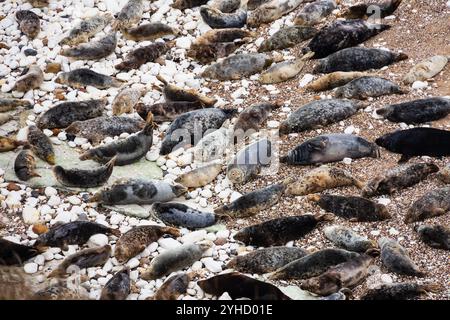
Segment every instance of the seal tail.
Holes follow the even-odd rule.
[[[159,73],[156,77],[159,81],[163,83],[165,86],[168,85],[167,79],[166,81]]]
[[[329,213],[324,213],[326,214],[318,214],[314,215],[315,218],[317,222],[327,222],[335,220],[333,219],[335,218],[333,214]]]
[[[117,155],[115,156],[104,165],[112,170],[112,168],[113,168],[115,164],[117,159]]]
[[[163,227],[162,230],[163,232],[171,235],[175,237],[180,237],[181,235],[180,230],[176,228],[170,227]]]
[[[153,129],[157,127],[157,126],[154,121],[153,122],[154,117],[152,112],[147,113],[146,124],[142,131],[146,136],[152,136],[153,134]]]

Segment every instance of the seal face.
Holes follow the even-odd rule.
[[[291,26],[289,27],[285,27],[281,29],[274,34],[270,37],[262,42],[258,49],[258,52],[265,52],[275,50],[280,50],[295,46],[303,41],[307,40],[311,38],[318,32],[316,28],[304,26]]]
[[[89,38],[93,36],[102,30],[108,25],[110,24],[113,19],[112,15],[108,13],[89,17],[83,20],[70,31],[68,35],[61,40],[59,44],[62,45],[76,45],[80,43],[87,42]]]
[[[357,113],[360,108],[364,107],[362,103],[347,100],[333,99],[325,99],[308,103],[305,105],[292,112],[286,120],[282,122],[279,129],[281,134],[287,134],[295,132],[300,132],[312,129],[323,127],[346,119]]]
[[[429,192],[424,195],[412,204],[405,218],[405,223],[409,223],[416,222],[442,215],[450,211],[450,187],[444,187]]]
[[[53,165],[55,164],[55,155],[53,146],[50,140],[40,129],[33,125],[28,128],[28,133],[27,137],[28,141],[32,149],[34,154],[41,159]]]
[[[66,128],[74,122],[77,121],[83,121],[101,116],[107,103],[107,99],[99,99],[97,100],[90,100],[75,102],[64,102],[56,105],[42,114],[37,121],[37,125],[41,130],[43,129]]]
[[[35,172],[36,166],[36,161],[32,153],[28,150],[22,150],[17,156],[14,163],[14,170],[17,177],[22,181],[26,181],[34,177],[40,177],[40,175]]]
[[[435,248],[446,250],[450,250],[450,228],[440,225],[421,225],[414,228],[419,235],[421,240],[429,246]]]
[[[316,201],[317,203],[322,209],[341,217],[353,221],[366,222],[388,220],[391,216],[387,209],[384,205],[375,202],[361,197],[349,196],[340,196],[323,194],[321,195],[311,195],[308,200]]]
[[[102,166],[96,169],[87,170],[75,169],[65,169],[61,166],[57,166],[53,167],[53,173],[58,182],[65,186],[69,187],[88,188],[97,187],[102,185],[106,183],[110,176],[111,176],[116,159],[114,156],[109,162]]]
[[[389,105],[376,111],[378,115],[380,115],[392,122],[403,122],[409,124],[416,124],[438,120],[444,118],[450,114],[450,99],[438,97],[422,99],[396,104]]]
[[[345,20],[343,21],[337,21],[322,29],[315,35],[307,46],[307,48],[315,53],[314,58],[318,59],[327,57],[331,54],[343,49],[357,46],[359,44],[380,33],[385,30],[389,29],[390,25],[376,24],[372,24],[362,20]],[[352,71],[350,70],[341,70],[344,71]]]
[[[67,223],[52,226],[49,231],[39,236],[35,243],[35,247],[58,247],[67,250],[67,246],[76,244],[78,245],[82,245],[86,243],[92,235],[101,234],[120,236],[120,231],[105,226],[100,224],[88,221],[75,221]]]
[[[339,71],[364,71],[372,69],[378,69],[396,62],[408,59],[408,55],[401,53],[397,53],[381,49],[366,48],[360,47],[354,47],[350,48],[347,48],[334,53],[325,58],[319,60],[312,73],[329,73]]]
[[[92,86],[98,89],[107,89],[113,87],[121,87],[124,81],[117,79],[113,77],[98,73],[89,69],[83,68],[79,68],[81,69],[76,69],[69,72],[63,72],[59,74],[55,80],[55,82],[61,84],[70,86],[76,88],[82,88],[88,86]]]
[[[330,267],[338,265],[342,263],[347,262],[360,256],[358,253],[347,251],[342,249],[329,248],[320,250],[293,261],[273,272],[268,278],[272,280],[282,279],[286,280],[293,279],[306,279],[320,275],[327,271]]]
[[[240,150],[232,160],[227,164],[227,177],[232,183],[243,184],[249,181],[259,173],[262,167],[270,165],[272,157],[271,141],[267,139],[261,139]]]
[[[426,179],[430,175],[439,171],[439,169],[435,164],[429,163],[419,163],[417,164],[405,165],[393,168],[369,181],[362,191],[363,196],[368,197],[386,194],[391,194],[395,192],[414,185]]]
[[[381,258],[383,265],[390,271],[402,275],[407,275],[412,276],[421,277],[425,276],[425,272],[421,271],[417,265],[413,261],[409,256],[407,252],[398,242],[394,240],[389,238],[384,237],[378,240],[381,251]]]
[[[441,285],[437,284],[425,284],[409,283],[405,282],[403,283],[385,284],[377,288],[368,290],[361,298],[361,300],[401,300],[412,299],[420,296],[428,292],[432,292],[434,293],[442,291]]]
[[[295,196],[308,195],[308,194],[321,192],[325,190],[341,187],[354,185],[359,188],[363,188],[363,183],[354,177],[348,172],[339,168],[326,166],[325,165],[310,171],[303,177],[297,180],[288,178],[287,185],[285,192],[286,195]]]
[[[384,95],[397,94],[403,94],[408,92],[403,89],[398,85],[388,80],[377,77],[365,76],[354,80],[339,88],[335,92],[335,96],[341,98],[354,99],[358,99],[362,100],[366,99],[370,97],[379,97]]]
[[[131,282],[129,274],[130,274],[130,270],[128,268],[124,268],[124,269],[114,274],[114,276],[107,282],[103,288],[101,293],[100,300],[125,300],[131,292]]]
[[[157,279],[176,271],[180,270],[189,266],[201,259],[203,252],[210,248],[210,244],[201,243],[199,244],[185,244],[176,248],[167,250],[153,258],[148,269],[140,275],[142,278],[148,280]]]
[[[44,78],[44,75],[41,69],[36,65],[32,65],[28,67],[28,69],[27,73],[19,78],[16,82],[13,89],[15,91],[23,92],[27,92],[30,90],[35,89],[40,87],[43,82]]]
[[[205,228],[212,225],[216,223],[216,216],[212,213],[200,211],[180,203],[174,203],[154,203],[151,210],[154,215],[165,223],[171,225],[182,227],[190,229],[194,229]]]
[[[127,232],[122,235],[116,243],[115,252],[115,256],[118,261],[123,262],[127,261],[141,252],[149,245],[153,242],[157,241],[161,237],[165,234],[169,234],[175,237],[181,236],[178,229],[168,227],[164,227],[152,225],[153,226],[141,226],[135,227],[131,229]]]
[[[279,161],[286,163],[296,165],[307,165],[319,163],[328,163],[340,161],[346,158],[356,159],[366,157],[379,158],[379,151],[376,145],[360,137],[349,134],[329,134],[315,137],[304,142],[292,150],[288,152],[287,156],[281,157]]]
[[[20,31],[24,33],[28,38],[33,39],[38,35],[41,29],[39,16],[33,12],[29,10],[20,10],[16,12],[15,16],[19,24],[19,27]]]
[[[28,260],[38,255],[40,252],[35,248],[12,242],[5,239],[0,239],[0,266],[19,266]]]
[[[242,298],[244,297],[253,300],[292,300],[287,296],[278,288],[272,284],[251,278],[237,272],[232,272],[215,276],[205,280],[197,281],[200,288],[207,293],[217,296],[221,295],[226,291],[232,299]]]
[[[391,152],[401,154],[402,156],[398,163],[406,162],[411,158],[417,156],[441,157],[450,155],[450,131],[443,130],[432,128],[424,128],[415,128],[403,130],[399,130],[385,135],[375,140],[376,144],[390,151]],[[428,142],[433,141],[433,144]]]
[[[248,245],[261,246],[263,247],[283,245],[292,240],[296,240],[301,238],[313,230],[320,222],[333,220],[333,216],[329,214],[322,214],[316,215],[306,214],[306,215],[278,218],[266,221],[262,223],[250,226],[242,229],[232,237],[236,240],[240,241]]]
[[[139,204],[151,204],[157,202],[167,202],[181,195],[187,191],[187,189],[180,185],[173,185],[163,181],[148,181],[137,179],[130,179],[128,180],[115,182],[112,186],[102,190],[94,195],[90,200],[110,205]]]
[[[66,133],[86,138],[93,144],[97,144],[107,137],[119,136],[125,132],[130,134],[135,133],[144,128],[145,124],[144,122],[134,118],[115,116],[110,117],[104,116],[82,121],[76,121],[66,128]]]
[[[227,264],[227,268],[232,268],[241,272],[255,274],[262,274],[272,272],[295,260],[300,259],[309,253],[301,248],[294,247],[274,246],[276,247],[265,248],[256,250],[243,255],[239,255],[235,257]]]

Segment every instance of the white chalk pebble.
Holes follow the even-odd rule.
[[[28,274],[33,274],[37,272],[38,270],[38,264],[34,262],[30,263],[28,263],[24,265],[24,271]]]

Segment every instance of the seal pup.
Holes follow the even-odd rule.
[[[199,141],[196,141],[196,137],[204,137],[205,132],[219,129],[226,120],[231,118],[236,113],[236,109],[205,108],[203,109],[195,110],[182,114],[174,120],[166,131],[166,133],[161,145],[160,151],[160,155],[165,155],[188,144],[194,145]]]
[[[113,87],[121,87],[125,82],[114,77],[113,77],[98,73],[89,69],[85,68],[80,68],[67,72],[63,72],[59,74],[55,80],[56,83],[64,85],[70,86],[76,89],[83,88],[88,86],[92,86],[98,89],[107,89]]]
[[[55,164],[55,154],[53,146],[51,141],[40,129],[33,125],[28,127],[28,131],[27,140],[33,152],[37,157],[50,164],[53,165]]]
[[[213,29],[208,31],[200,36],[196,38],[194,43],[199,44],[218,43],[222,43],[233,42],[240,39],[247,39],[256,37],[256,33],[248,30],[237,28],[226,28],[222,29]]]
[[[374,289],[369,289],[361,296],[360,300],[402,300],[413,299],[425,294],[430,293],[436,293],[440,292],[444,288],[439,284],[425,284],[409,283],[406,282],[402,283],[385,284],[380,286]]]
[[[343,72],[339,71],[337,72],[330,73],[322,76],[308,84],[305,88],[312,91],[317,92],[325,91],[340,87],[354,80],[364,76],[368,76],[370,74],[363,72]]]
[[[201,259],[203,253],[211,247],[211,243],[199,243],[197,244],[185,244],[172,249],[168,249],[151,260],[149,267],[141,273],[141,279],[150,280],[158,279],[171,273],[185,268],[191,266],[195,262]]]
[[[249,107],[244,109],[239,115],[234,125],[234,131],[241,131],[245,134],[249,130],[259,131],[260,127],[267,119],[272,110],[277,109],[281,107],[281,102],[264,102],[262,103],[254,104]]]
[[[442,225],[417,225],[414,229],[418,234],[421,240],[430,247],[439,249],[450,250],[450,228]]]
[[[132,27],[138,23],[141,19],[143,14],[144,9],[144,5],[143,0],[127,0],[129,1],[125,4],[117,15],[115,20],[112,24],[113,30],[119,30],[128,29]]]
[[[116,32],[111,32],[98,40],[87,43],[80,44],[75,47],[70,48],[61,50],[60,55],[72,58],[78,60],[99,60],[105,58],[114,53],[115,49],[117,45],[117,37]]]
[[[111,253],[111,245],[105,245],[105,246],[93,248],[84,249],[65,258],[61,264],[48,275],[49,278],[56,277],[64,277],[69,272],[71,266],[75,266],[81,269],[98,266],[104,265],[109,258]]]
[[[420,127],[422,128],[416,128],[401,130],[386,134],[376,139],[375,143],[379,146],[384,148],[391,152],[401,154],[401,157],[398,163],[406,162],[411,158],[417,156],[425,156],[436,157],[438,158],[450,155],[450,131],[443,130],[432,128]]]
[[[369,274],[369,269],[375,257],[368,254],[360,254],[358,257],[329,268],[326,272],[318,276],[302,281],[301,286],[300,284],[301,289],[323,296],[330,295],[337,292],[343,288],[348,288],[350,289],[355,287],[362,283]]]
[[[101,116],[108,102],[106,98],[102,99],[94,99],[82,101],[64,102],[56,105],[43,113],[37,120],[36,125],[41,130],[45,129],[66,128],[76,121],[83,121]]]
[[[15,17],[19,25],[19,30],[24,34],[31,40],[36,38],[39,33],[41,29],[40,22],[40,17],[36,14],[33,12],[29,10],[18,10],[20,11],[16,11]]]
[[[232,237],[235,239],[247,245],[266,247],[283,245],[292,240],[298,240],[316,228],[319,223],[324,222],[331,221],[335,218],[330,214],[319,214],[315,215],[307,214],[306,215],[294,216],[272,219],[259,224],[253,225],[240,230]]]
[[[313,73],[329,73],[339,71],[364,71],[372,69],[378,69],[396,62],[408,59],[407,55],[403,53],[397,53],[383,49],[379,49],[359,47],[353,47],[351,48],[346,48],[337,52],[333,53],[327,57],[319,60],[313,70]]]
[[[416,124],[443,119],[450,114],[450,99],[438,97],[433,97],[431,98],[420,99],[402,103],[389,105],[383,108],[376,110],[376,113],[392,122],[403,122],[407,124]]]
[[[116,272],[113,276],[105,285],[102,289],[100,297],[100,300],[125,300],[131,292],[131,288],[130,269],[125,267],[123,270]]]
[[[332,225],[324,228],[324,234],[327,239],[337,246],[346,250],[356,252],[363,253],[370,249],[376,248],[377,246],[376,242],[370,240],[365,237],[360,235],[349,228],[343,226],[337,225]]]
[[[358,159],[366,157],[379,158],[380,156],[379,150],[376,145],[358,136],[347,134],[330,134],[326,135],[323,135],[310,139],[299,145],[288,153],[287,155],[280,158],[280,162],[295,165],[306,165],[322,163],[328,163],[340,161],[346,158]]]
[[[149,23],[140,25],[134,28],[128,29],[124,29],[121,31],[125,39],[136,41],[136,42],[141,41],[150,41],[167,36],[172,35],[176,35],[180,32],[178,30],[166,24],[158,22],[153,23]]]
[[[210,226],[216,223],[217,219],[213,213],[200,211],[180,203],[172,203],[174,202],[164,203],[157,202],[152,205],[151,212],[154,216],[162,221],[166,224],[182,227],[190,229],[196,229],[205,228]]]
[[[220,296],[226,291],[232,299],[242,298],[244,297],[253,300],[292,300],[287,296],[277,287],[269,283],[257,280],[237,272],[232,272],[211,277],[207,279],[198,281],[197,283],[202,290],[207,293],[216,296]]]
[[[63,185],[68,187],[85,188],[89,188],[98,187],[106,183],[110,176],[111,176],[116,159],[116,156],[107,163],[103,165],[98,168],[89,170],[89,169],[84,170],[76,168],[70,169],[65,169],[60,166],[54,166],[52,170],[55,177],[58,182]]]
[[[268,67],[272,64],[273,60],[271,57],[261,53],[249,53],[247,54],[237,54],[226,58],[209,66],[203,71],[202,76],[204,78],[215,79],[223,81],[232,80],[238,80],[260,72]]]
[[[172,5],[172,7],[176,9],[183,10],[192,8],[196,7],[201,6],[207,3],[210,0],[175,0]]]
[[[337,7],[337,4],[335,0],[319,0],[321,1],[316,1],[305,5],[301,11],[295,16],[294,20],[294,24],[299,25],[310,26],[318,24],[325,18],[331,14]]]
[[[301,4],[305,2],[312,2],[312,0],[272,0],[263,4],[255,9],[256,10],[251,11],[247,18],[247,25],[250,27],[259,27],[260,25],[269,23],[278,19],[294,10]]]
[[[329,125],[346,119],[357,113],[359,109],[362,109],[365,105],[359,102],[347,100],[333,99],[323,99],[308,103],[297,109],[289,115],[287,119],[281,123],[279,130],[281,134],[286,134],[324,127]]]
[[[404,222],[409,223],[416,222],[435,217],[442,215],[450,211],[450,187],[443,187],[428,192],[412,204],[405,218]]]
[[[68,250],[68,245],[83,245],[88,242],[91,236],[98,234],[112,235],[119,237],[121,234],[119,230],[113,229],[94,222],[77,220],[72,222],[54,225],[50,228],[48,232],[39,235],[34,245],[36,248],[53,247],[58,247],[64,250]]]
[[[180,196],[186,192],[187,188],[178,184],[171,184],[165,181],[160,181],[154,180],[147,181],[139,179],[127,179],[117,181],[112,185],[94,194],[89,200],[89,202],[96,202],[109,205],[142,204],[151,204],[155,202],[166,202]]]
[[[154,105],[147,105],[143,103],[137,103],[134,107],[135,110],[143,120],[146,120],[149,113],[153,113],[153,121],[156,123],[167,122],[171,122],[183,113],[203,108],[202,104],[198,101],[193,102],[185,101],[165,101],[165,102],[153,104]]]
[[[307,255],[309,253],[301,248],[295,247],[277,246],[255,250],[243,255],[238,255],[228,262],[227,267],[241,272],[253,274],[262,274],[272,272],[295,260],[299,259]]]
[[[272,154],[271,141],[265,138],[263,138],[255,142],[240,150],[232,160],[227,164],[227,178],[234,184],[245,184],[257,175],[258,175],[262,167],[270,165]]]
[[[153,142],[153,130],[154,124],[150,113],[146,125],[141,131],[122,140],[116,141],[93,148],[90,149],[82,154],[79,159],[83,161],[88,159],[92,159],[103,164],[109,162],[113,158],[115,158],[115,165],[121,166],[137,162],[143,157],[144,157],[151,147]]]
[[[24,146],[28,145],[28,142],[23,141],[19,141],[15,139],[6,137],[0,136],[0,152],[6,152],[14,150],[20,146]]]
[[[347,19],[366,19],[374,15],[379,19],[384,18],[393,14],[400,4],[401,4],[402,0],[386,0],[381,2],[377,2],[359,3],[348,8],[342,13],[338,16]]]
[[[395,192],[412,186],[426,179],[430,175],[439,171],[439,167],[432,163],[416,163],[418,164],[404,165],[393,168],[377,176],[366,184],[362,191],[362,195],[365,197],[370,197],[379,195],[390,194]]]
[[[369,76],[363,76],[363,77],[353,80],[343,86],[338,88],[335,92],[335,97],[339,98],[356,99],[364,100],[370,97],[378,97],[386,95],[395,94],[404,94],[408,93],[408,90],[402,88],[398,85],[388,80],[379,77]]]
[[[177,177],[174,181],[183,185],[188,188],[197,188],[202,187],[210,183],[215,180],[215,179],[219,174],[222,170],[222,163],[212,163],[195,169],[185,173]]]
[[[27,71],[25,75],[21,76],[16,82],[13,88],[13,91],[26,92],[30,90],[36,89],[40,87],[43,82],[44,78],[44,75],[42,71],[39,66],[38,66],[34,64],[30,66],[29,66]]]
[[[248,42],[249,39],[244,39],[240,40],[235,40],[232,42],[216,42],[208,43],[196,42],[192,43],[186,55],[191,58],[196,60],[202,64],[208,64],[215,61],[220,58],[223,58],[228,56],[235,51],[244,44]]]
[[[390,28],[390,25],[378,24],[372,24],[362,20],[346,20],[342,21],[338,20],[322,29],[312,38],[307,47],[302,50],[304,53],[310,51],[314,52],[314,58],[319,59],[324,58],[340,50],[347,48],[354,47],[374,36]],[[353,71],[351,70],[341,70],[344,71]]]
[[[31,108],[32,104],[27,100],[11,98],[4,98],[0,97],[0,112],[5,112],[13,110],[19,107]]]
[[[177,274],[170,277],[166,280],[156,292],[154,296],[150,300],[177,300],[180,295],[186,293],[188,288],[189,283],[191,279],[191,277],[185,273],[180,273],[182,274]]]
[[[229,204],[224,205],[215,209],[214,212],[219,215],[225,215],[232,218],[241,218],[253,216],[266,209],[268,209],[278,203],[286,188],[286,183],[277,183],[279,184],[274,184],[267,187],[250,192],[243,195]]]
[[[327,248],[309,254],[299,259],[293,261],[278,269],[269,275],[269,280],[277,280],[302,279],[306,279],[318,276],[327,271],[330,267],[338,265],[342,263],[350,261],[360,256],[358,253],[335,248]]]
[[[441,181],[445,183],[450,184],[450,164],[447,164],[447,166],[441,169],[438,175],[438,177]]]
[[[122,71],[129,71],[133,69],[138,69],[142,65],[146,63],[155,61],[159,57],[169,51],[174,44],[171,42],[154,42],[152,44],[140,47],[128,53],[123,61],[115,66],[115,69]]]
[[[113,19],[112,15],[110,13],[106,13],[98,16],[98,14],[87,18],[79,22],[76,26],[72,28],[67,36],[62,39],[59,43],[61,45],[69,45],[71,46],[86,42],[93,36],[102,30],[108,25],[110,24]]]
[[[381,260],[383,264],[389,271],[402,275],[421,277],[425,276],[426,273],[420,270],[418,266],[411,259],[408,254],[406,250],[396,241],[387,237],[383,237],[378,240],[378,244],[381,250]]]
[[[140,98],[146,93],[146,90],[142,88],[124,88],[117,94],[112,103],[112,109],[113,115],[117,116],[125,113],[129,113],[133,111],[133,107],[138,103]],[[143,119],[147,121],[147,118]]]
[[[258,48],[258,52],[266,52],[274,50],[280,50],[292,47],[302,42],[311,38],[318,32],[315,28],[307,26],[291,26],[287,27],[284,27],[262,42]]]
[[[243,9],[242,7],[231,13],[223,13],[218,9],[203,4],[200,8],[200,14],[204,22],[212,28],[239,28],[243,27],[246,23],[247,19],[247,11],[245,7]]]
[[[336,167],[331,167],[324,165],[320,167],[312,170],[307,173],[300,179],[288,178],[286,189],[284,193],[285,195],[294,196],[301,196],[324,191],[330,189],[354,185],[359,188],[363,188],[364,183],[352,176],[349,172]]]
[[[36,171],[36,161],[33,155],[30,150],[22,150],[17,156],[14,163],[14,171],[16,175],[19,179],[23,181],[27,181],[34,177],[41,177]]]
[[[97,144],[107,137],[119,136],[121,134],[125,132],[130,134],[135,133],[143,129],[145,125],[145,122],[132,118],[116,116],[108,117],[109,116],[104,116],[82,121],[76,121],[66,128],[66,133],[70,135],[83,137],[87,139],[92,143]]]
[[[24,264],[28,260],[38,255],[41,252],[36,248],[20,244],[4,239],[0,239],[0,266],[19,266]]]
[[[171,235],[174,237],[179,237],[180,233],[178,229],[173,228],[169,227],[165,227],[154,225],[146,225],[134,227],[122,235],[116,243],[114,256],[121,263],[125,262],[138,254],[144,250],[147,246],[156,241],[164,235],[167,234]]]
[[[403,80],[405,84],[411,84],[417,81],[424,81],[432,78],[440,72],[441,72],[448,62],[448,57],[440,55],[438,55],[427,59],[414,66],[404,77]]]
[[[184,89],[172,84],[169,84],[162,76],[158,75],[157,79],[163,83],[163,88],[157,87],[157,89],[161,91],[165,97],[166,101],[182,101],[195,102],[199,102],[205,107],[212,107],[217,101],[217,99],[211,98],[200,94],[197,90],[193,89]]]
[[[315,202],[324,210],[332,213],[338,216],[349,220],[352,222],[365,222],[382,221],[391,218],[391,215],[385,206],[365,198],[352,196],[340,196],[324,194],[320,195],[309,195],[307,199],[310,201]]]
[[[259,78],[259,81],[264,84],[270,84],[283,82],[291,79],[296,77],[302,70],[305,64],[306,54],[305,56],[291,60],[286,61],[275,64],[271,66],[267,69],[262,72]]]

